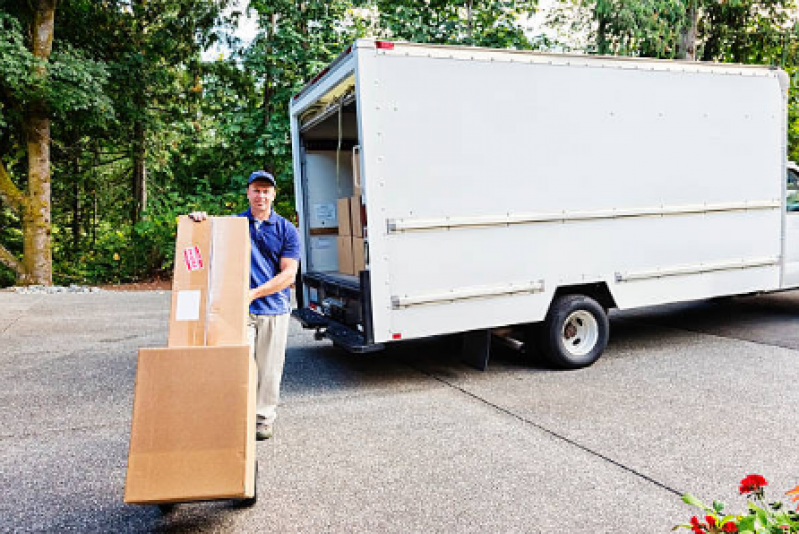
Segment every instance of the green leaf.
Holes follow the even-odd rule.
[[[690,493],[687,493],[682,496],[682,501],[688,504],[702,509],[711,512],[715,511],[703,503]]]
[[[725,503],[724,503],[720,501],[714,500],[712,506],[714,510],[715,511],[720,514],[724,512],[723,511],[725,507]]]

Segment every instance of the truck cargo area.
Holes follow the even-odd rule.
[[[352,92],[355,88],[346,82],[329,96],[323,98],[303,115],[300,128],[302,162],[301,189],[306,212],[301,231],[308,255],[301,276],[301,283],[307,290],[307,302],[302,302],[294,314],[304,327],[317,329],[320,336],[329,337],[335,344],[352,352],[366,352],[382,349],[381,345],[372,344],[369,303],[371,299],[365,298],[369,289],[368,262],[365,211],[362,205],[362,191],[358,170],[357,106]]]

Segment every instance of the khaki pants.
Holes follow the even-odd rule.
[[[290,314],[274,315],[258,315],[250,314],[248,322],[248,339],[251,354],[256,360],[258,376],[256,403],[257,422],[271,424],[275,421],[284,364]]]

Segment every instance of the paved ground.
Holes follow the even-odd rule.
[[[137,348],[165,345],[170,294],[153,292],[39,296],[0,293],[0,532],[475,532],[664,533],[694,513],[677,495],[688,490],[707,500],[722,499],[741,509],[742,499],[735,495],[738,481],[750,471],[765,475],[773,498],[799,483],[799,386],[799,292],[649,309],[612,316],[612,343],[599,363],[583,371],[557,372],[508,352],[496,353],[486,374],[461,365],[452,339],[409,342],[378,355],[354,356],[341,353],[293,325],[276,439],[258,445],[261,496],[256,508],[242,509],[229,502],[183,505],[166,517],[154,507],[127,506],[122,503]]]

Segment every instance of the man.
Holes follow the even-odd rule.
[[[261,441],[272,437],[285,358],[285,350],[290,319],[290,286],[295,281],[300,253],[298,231],[291,223],[271,209],[276,196],[276,181],[270,173],[261,170],[252,173],[248,178],[247,193],[250,209],[237,215],[249,218],[249,228],[251,243],[250,301],[248,327],[248,339],[258,370],[256,438]],[[204,212],[194,212],[189,215],[195,221],[204,220],[208,215]]]

